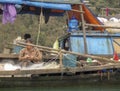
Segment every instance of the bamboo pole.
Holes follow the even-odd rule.
[[[60,49],[60,56],[59,54],[60,64],[61,69],[63,66],[62,59],[63,61],[63,54]]]
[[[108,80],[110,80],[110,72],[108,70],[107,74],[108,76]]]
[[[57,49],[55,49],[48,47],[37,45],[24,43],[22,42],[17,42],[18,44],[26,46],[26,45],[30,45],[36,47],[43,49],[45,49],[53,51],[60,51]]]
[[[102,17],[104,14],[104,12],[102,8]]]
[[[103,80],[103,72],[101,72],[100,75],[101,80]]]
[[[82,13],[84,13],[84,11],[81,11],[73,9],[71,11]]]
[[[40,51],[42,51],[50,53],[58,54],[58,52],[56,51],[50,51],[48,48],[48,50],[44,48],[42,50],[42,47],[38,47]],[[11,45],[19,46],[24,47],[26,47],[26,45],[18,44],[8,43]]]
[[[84,44],[84,49],[86,55],[88,53],[87,50],[86,36],[86,35],[85,22],[83,13],[81,13],[82,26],[83,30],[83,34]],[[82,6],[81,4],[80,6],[80,10],[83,11]]]
[[[109,62],[116,63],[114,60],[111,60],[107,58],[98,56],[90,55],[86,54],[82,54],[74,52],[66,51],[62,50],[63,53],[67,53],[79,56],[86,57],[86,58],[89,57],[87,58],[97,59],[97,60]]]
[[[66,53],[75,55],[83,57],[87,57],[86,58],[88,57],[94,59],[101,60],[99,61],[104,61],[108,62],[117,63],[116,61],[108,59],[108,58],[97,56],[87,54],[83,54],[75,52],[68,51],[62,50],[61,50],[62,53]],[[24,45],[30,45],[35,47],[42,48],[48,50],[52,52],[52,51],[56,51],[57,54],[58,52],[59,54],[60,50],[55,49],[47,47],[37,45],[31,44],[29,44],[18,42],[19,44]]]
[[[41,26],[43,13],[42,11],[43,11],[41,6],[41,12],[39,18],[39,22],[38,33],[36,42],[37,46],[39,42],[39,39],[41,31]]]
[[[120,29],[120,27],[110,26],[102,25],[90,24],[85,24],[86,26],[97,27],[109,28]]]

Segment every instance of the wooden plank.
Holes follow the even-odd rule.
[[[61,69],[36,69],[32,70],[21,70],[7,71],[0,71],[0,75],[21,75],[34,74],[43,74],[56,73],[60,73],[61,71]]]
[[[7,58],[14,59],[18,58],[18,55],[20,54],[0,54],[0,58]]]
[[[56,3],[62,3],[65,4],[63,3],[68,4],[78,4],[82,2],[79,0],[31,0],[29,1],[33,1],[37,2],[35,1],[39,2],[43,2]]]
[[[20,76],[24,75],[22,76],[33,74],[47,74],[56,73],[60,73],[75,72],[81,72],[96,71],[105,69],[109,69],[120,68],[120,63],[116,63],[118,64],[112,64],[97,66],[92,66],[82,67],[78,68],[80,67],[72,68],[64,68],[60,69],[62,68],[54,69],[35,69],[29,70],[31,69],[27,70],[22,70],[8,71],[0,71],[0,75],[22,75]]]
[[[0,54],[0,59],[10,59],[15,60],[13,59],[18,59],[19,55],[20,54]],[[43,56],[43,59],[47,60],[52,59],[56,57],[57,57],[57,53],[56,55],[48,55],[50,56],[46,55],[48,56]],[[60,58],[55,58],[58,59]]]

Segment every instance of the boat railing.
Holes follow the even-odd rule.
[[[55,49],[48,47],[41,46],[39,45],[29,44],[29,45],[39,48],[39,50],[40,50],[44,52],[48,52],[53,54],[57,54],[59,57],[59,61],[61,62],[59,62],[62,67],[63,62],[62,64],[63,54],[70,54],[83,57],[95,59],[108,62],[114,63],[117,61],[111,60],[108,58],[97,56],[86,54],[77,53],[77,52],[68,51],[61,49]],[[22,43],[20,41],[18,45],[22,46],[26,46],[27,44],[26,43]]]

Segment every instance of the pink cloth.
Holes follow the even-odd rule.
[[[7,22],[13,23],[16,18],[17,13],[14,5],[12,4],[4,4],[3,8],[3,12],[2,23],[4,24],[9,23]]]

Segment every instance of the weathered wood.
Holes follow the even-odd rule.
[[[18,42],[18,44],[26,46],[26,45],[30,45],[35,47],[48,50],[55,51],[59,51],[61,50],[50,48],[51,47],[40,46],[40,45],[28,44],[22,42]]]
[[[120,27],[110,26],[102,25],[90,24],[85,24],[86,26],[97,27],[109,28],[120,29]]]
[[[0,58],[7,59],[8,58],[13,59],[17,59],[19,54],[0,54]]]
[[[83,13],[81,13],[82,26],[83,32],[84,45],[84,50],[86,55],[88,52],[87,53],[87,48],[86,35],[85,22]],[[82,6],[81,4],[80,6],[80,10],[83,11]]]
[[[110,72],[108,70],[107,74],[108,76],[108,80],[110,80]]]
[[[84,57],[89,58],[87,57],[94,59],[96,59],[102,61],[110,62],[115,63],[116,61],[108,59],[108,58],[97,56],[87,54],[83,54],[69,51],[61,50],[62,53],[66,53],[75,55]],[[47,47],[37,45],[31,44],[29,44],[30,45],[36,47],[45,49],[49,49],[51,51],[55,51],[59,53],[61,51],[59,50]],[[25,43],[23,43],[19,42],[19,44],[24,45],[29,45]]]
[[[90,66],[78,68],[79,67],[73,68],[66,68],[60,69],[62,68],[54,69],[36,69],[26,70],[22,70],[8,71],[0,71],[0,75],[22,75],[20,76],[24,75],[22,76],[33,74],[47,74],[56,73],[60,73],[65,72],[63,73],[76,72],[81,72],[96,71],[106,69],[111,69],[120,68],[120,63],[116,64],[107,65],[95,66]]]
[[[44,2],[56,3],[60,3],[73,4],[77,4],[81,3],[80,0],[29,0],[31,1]]]
[[[82,13],[84,13],[84,11],[83,11],[72,9],[71,11]]]
[[[6,54],[0,54],[0,59],[10,59],[14,61],[14,59],[17,59],[18,61],[19,54],[8,54],[10,55]],[[59,59],[57,56],[59,55],[48,55],[50,56],[46,55],[44,56],[43,57],[44,60],[49,60],[54,58]]]
[[[56,54],[58,54],[58,52],[54,51],[49,51],[52,50],[48,48],[47,50],[46,47],[38,46],[40,47],[39,50],[45,52]],[[8,44],[17,46],[26,47],[25,45],[16,44],[10,43]]]
[[[60,55],[59,59],[60,57],[60,66],[62,69],[63,63],[62,64],[63,56],[63,55],[61,51],[60,52],[59,57]]]
[[[9,54],[11,51],[11,49],[9,48],[4,48],[3,53],[4,54]]]
[[[119,44],[116,40],[113,39],[113,43],[114,42],[119,46],[120,46],[120,42]]]

